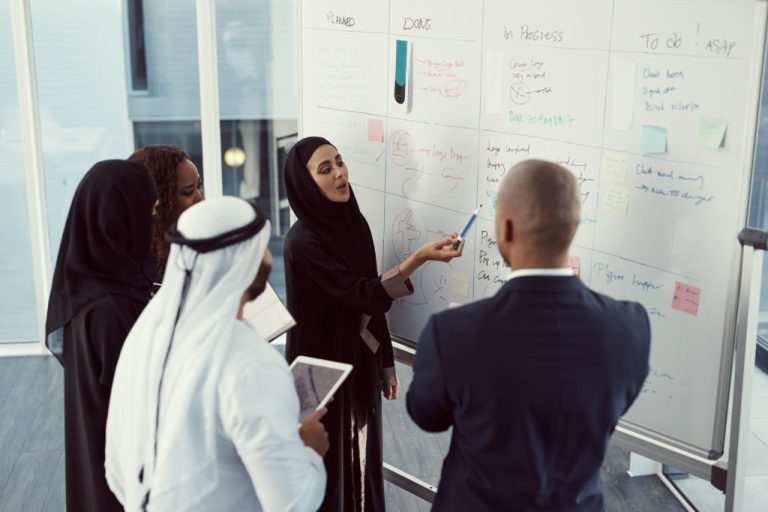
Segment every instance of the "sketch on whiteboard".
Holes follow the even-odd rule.
[[[390,102],[389,107],[390,118],[427,123],[431,125],[457,126],[475,129],[479,126],[479,103],[476,98],[479,91],[481,80],[479,60],[475,58],[480,52],[481,40],[465,41],[427,37],[420,37],[412,42],[411,79],[413,100],[411,110],[405,113],[394,107],[395,102]],[[390,39],[390,63],[396,63],[396,41],[401,39]],[[396,80],[389,80],[388,97],[392,98],[396,91]]]
[[[494,133],[486,133],[481,141],[481,158],[479,168],[479,195],[486,198],[481,215],[486,218],[495,217],[498,190],[505,174],[512,166],[526,159],[535,158],[552,161],[570,170],[578,182],[582,199],[582,217],[576,241],[586,245],[591,243],[597,215],[597,202],[601,156],[600,150],[580,147],[558,141],[539,140],[531,138]]]
[[[457,98],[467,93],[468,85],[464,75],[465,65],[463,59],[445,59],[415,58],[415,76],[416,89],[424,93],[443,98]]]
[[[509,98],[515,105],[524,105],[530,102],[532,98],[538,95],[545,95],[553,92],[552,87],[543,81],[547,78],[547,71],[544,61],[537,59],[519,59],[514,57],[509,60],[509,66],[512,83],[509,88]]]
[[[460,192],[459,188],[473,172],[473,163],[470,159],[467,148],[457,147],[453,144],[445,144],[442,132],[435,133],[417,128],[420,132],[413,136],[407,129],[398,128],[390,133],[388,148],[388,155],[394,166],[388,181],[388,190],[398,192],[404,197],[434,203],[439,200],[437,204],[441,206],[449,206]]]
[[[456,190],[459,185],[464,180],[453,168],[444,168],[434,173],[428,170],[423,164],[421,167],[406,167],[405,170],[410,174],[403,183],[401,190],[404,197],[411,199],[432,199],[447,195]]]
[[[409,209],[397,215],[392,226],[392,245],[393,253],[399,263],[405,261],[419,246],[418,242],[421,238],[422,234],[422,230],[417,229],[414,224],[413,211]]]
[[[500,289],[511,269],[498,249],[495,231],[493,223],[489,221],[479,221],[477,226],[478,242],[476,246],[475,265],[475,280],[477,293],[476,298],[486,298],[492,296]]]
[[[644,383],[640,394],[657,395],[666,395],[666,399],[672,399],[675,394],[680,392],[672,389],[673,387],[681,388],[685,387],[685,382],[678,379],[667,370],[662,370],[652,367],[647,378]]]
[[[436,262],[427,262],[416,270],[410,279],[414,285],[414,294],[396,300],[398,306],[411,305],[425,305],[439,301],[447,304],[449,300],[449,278],[452,267],[450,263]],[[417,220],[412,209],[408,209],[395,216],[392,226],[392,251],[396,261],[401,263],[414,253],[420,246],[430,240],[436,240],[450,237],[450,234],[440,229],[432,229],[425,227],[416,227]]]
[[[407,131],[403,129],[397,129],[391,134],[389,148],[390,148],[389,155],[393,163],[399,166],[403,167],[409,164],[411,159],[411,155],[413,151],[414,145],[413,139]]]
[[[588,164],[586,160],[580,160],[573,156],[568,155],[564,158],[556,157],[554,162],[570,170],[574,175],[579,186],[582,198],[582,205],[585,205],[590,196],[594,191],[597,185],[597,177],[596,173],[588,172]]]

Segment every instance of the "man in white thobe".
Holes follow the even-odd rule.
[[[264,290],[271,260],[267,247],[271,227],[261,212],[239,198],[223,197],[203,201],[184,212],[168,237],[173,242],[163,284],[128,335],[117,366],[108,414],[105,465],[108,485],[126,510],[181,511],[316,510],[322,501],[326,478],[322,458],[328,448],[327,435],[317,414],[298,428],[299,404],[290,372],[283,357],[242,320],[242,307]]]

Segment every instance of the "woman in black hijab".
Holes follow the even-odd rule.
[[[151,176],[140,163],[117,160],[98,162],[86,173],[75,192],[63,233],[54,274],[47,315],[48,346],[64,366],[66,491],[67,511],[121,511],[122,507],[109,490],[105,478],[104,464],[106,419],[113,375],[124,340],[149,299],[150,283],[143,273],[143,261],[150,247],[152,232],[152,210],[157,197]]]
[[[289,202],[298,219],[287,235],[284,250],[288,307],[298,323],[288,334],[286,355],[289,362],[301,355],[316,357],[353,364],[352,375],[336,394],[323,421],[329,434],[330,450],[325,458],[328,481],[325,499],[320,510],[337,512],[383,511],[381,394],[390,399],[397,398],[398,384],[395,373],[393,350],[385,316],[394,299],[414,292],[408,277],[421,265],[428,260],[447,261],[461,254],[463,246],[455,252],[451,246],[453,239],[426,243],[401,264],[379,276],[371,231],[360,211],[348,180],[348,171],[336,148],[321,137],[308,137],[298,142],[290,151],[284,168]]]

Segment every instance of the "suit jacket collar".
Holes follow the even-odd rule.
[[[586,288],[584,284],[578,276],[522,276],[512,279],[503,285],[500,291],[506,293],[512,291],[560,292],[582,290]]]

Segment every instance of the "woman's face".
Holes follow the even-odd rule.
[[[177,196],[176,201],[177,205],[176,218],[185,210],[194,204],[204,199],[204,193],[201,178],[195,165],[190,160],[184,160],[177,166],[177,188],[176,186]]]
[[[344,203],[350,200],[350,189],[348,181],[348,171],[346,166],[336,148],[329,144],[325,144],[317,148],[311,157],[307,164],[308,171],[320,190],[324,197],[333,202]]]

